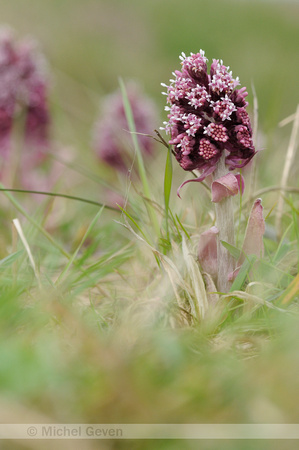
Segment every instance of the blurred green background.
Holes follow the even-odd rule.
[[[161,94],[160,82],[167,82],[171,76],[171,72],[179,67],[179,55],[183,50],[186,54],[204,49],[209,60],[220,57],[233,71],[234,76],[240,76],[241,84],[248,87],[250,95],[254,83],[259,103],[259,123],[264,132],[272,130],[280,120],[293,113],[299,98],[299,85],[298,81],[299,3],[286,1],[220,0],[162,0],[12,0],[0,3],[1,22],[12,26],[20,37],[29,33],[39,41],[51,67],[53,84],[53,103],[63,111],[57,120],[59,137],[76,142],[85,142],[91,123],[98,108],[98,100],[102,94],[114,90],[118,85],[118,77],[139,79],[146,91],[155,98],[163,113],[165,99]],[[78,120],[78,127],[74,127],[74,120]],[[71,118],[72,126],[67,127]]]

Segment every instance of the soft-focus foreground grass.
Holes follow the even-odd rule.
[[[298,196],[297,170],[294,164],[287,183],[294,191],[285,194],[281,230],[278,236],[275,222],[278,191],[261,194],[267,224],[264,259],[250,269],[246,279],[238,278],[240,293],[221,300],[206,311],[204,317],[195,317],[202,306],[204,294],[196,262],[196,245],[199,233],[212,225],[212,209],[206,188],[197,185],[184,188],[181,201],[174,192],[185,174],[175,165],[167,233],[164,205],[164,170],[167,150],[158,144],[156,158],[146,166],[152,201],[143,200],[143,189],[138,177],[122,178],[102,167],[97,167],[90,146],[89,135],[100,96],[116,86],[118,75],[138,78],[159,101],[160,81],[166,81],[177,66],[179,53],[205,49],[208,57],[220,57],[240,76],[242,84],[254,82],[260,107],[260,147],[266,148],[258,157],[258,172],[255,188],[250,191],[252,172],[246,169],[246,190],[241,213],[236,199],[236,219],[240,246],[251,204],[249,196],[270,185],[279,185],[291,128],[290,124],[283,129],[277,126],[278,121],[295,112],[297,90],[295,53],[298,40],[297,5],[282,6],[259,2],[184,2],[183,9],[175,2],[99,2],[85,1],[44,2],[16,0],[0,7],[2,20],[16,27],[20,35],[29,32],[38,38],[53,67],[53,92],[54,136],[59,151],[65,146],[76,162],[66,169],[57,191],[105,201],[106,183],[117,193],[127,193],[127,215],[72,200],[43,198],[36,208],[36,196],[12,194],[15,202],[1,194],[0,332],[0,416],[2,422],[38,423],[298,423],[298,291]],[[148,442],[105,442],[101,448],[249,448],[296,448],[292,442]],[[34,273],[23,244],[12,227],[11,219],[18,217],[37,267]],[[6,448],[52,448],[49,442],[14,443]],[[72,442],[72,448],[99,448],[98,442]],[[162,229],[159,237],[148,212],[149,204]],[[55,448],[67,448],[68,443],[56,441]],[[30,217],[25,218],[22,209],[28,211]]]

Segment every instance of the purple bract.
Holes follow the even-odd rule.
[[[184,170],[191,171],[196,169],[202,171],[201,175],[196,181],[201,181],[213,172],[223,152],[226,151],[226,164],[230,170],[243,167],[251,160],[255,153],[252,137],[252,130],[249,117],[246,108],[248,104],[245,99],[248,94],[245,87],[236,89],[239,84],[239,78],[234,79],[228,67],[224,66],[222,61],[213,59],[209,75],[207,71],[207,59],[203,50],[187,57],[184,53],[180,56],[182,69],[173,73],[174,79],[170,80],[170,85],[162,84],[167,90],[166,94],[168,106],[164,107],[168,114],[168,122],[164,122],[166,133],[172,135],[169,144],[173,145],[177,161]]]

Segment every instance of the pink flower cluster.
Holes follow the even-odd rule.
[[[31,147],[38,148],[39,152],[34,154],[33,158],[28,154],[26,161],[29,166],[43,158],[43,149],[47,146],[48,140],[48,135],[49,115],[46,96],[47,86],[44,70],[44,63],[33,42],[29,41],[16,42],[11,30],[5,28],[0,31],[0,155],[6,159],[9,153],[11,134],[15,118],[22,114],[24,115],[25,127],[24,135],[25,141]]]
[[[114,93],[106,96],[102,103],[102,113],[95,126],[93,141],[93,146],[99,159],[114,168],[121,171],[127,171],[132,162],[132,154],[130,154],[131,138],[128,132],[129,127],[127,121],[121,92],[119,90]],[[145,154],[149,155],[153,153],[154,145],[154,141],[145,134],[152,134],[156,124],[157,111],[151,100],[142,93],[140,87],[136,83],[130,82],[127,86],[127,93],[132,111],[136,129],[138,141],[141,149]]]
[[[249,117],[246,108],[248,104],[245,99],[248,94],[245,87],[236,89],[239,84],[239,78],[234,79],[228,67],[224,66],[222,61],[213,59],[209,75],[207,69],[207,59],[203,50],[187,57],[184,53],[180,56],[182,69],[173,73],[174,79],[170,80],[170,85],[162,84],[168,90],[164,93],[167,97],[168,122],[164,122],[166,132],[171,135],[170,145],[174,145],[176,158],[183,169],[189,171],[197,169],[202,171],[201,177],[196,181],[201,181],[215,170],[218,161],[224,151],[226,151],[226,164],[230,170],[243,167],[251,160],[255,153],[252,137],[252,130]]]

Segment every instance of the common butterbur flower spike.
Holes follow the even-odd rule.
[[[102,102],[101,115],[97,120],[94,128],[93,137],[93,146],[96,154],[100,160],[117,170],[126,172],[132,163],[132,155],[129,150],[131,143],[131,139],[128,132],[128,125],[121,91],[119,90],[105,97]],[[151,155],[154,150],[154,141],[146,135],[154,131],[157,114],[154,103],[142,92],[138,84],[132,81],[127,84],[127,91],[128,99],[130,103],[135,124],[139,146],[144,155]]]
[[[222,245],[221,240],[234,246],[234,232],[233,209],[231,196],[236,194],[239,190],[243,191],[243,180],[240,175],[227,177],[228,171],[241,168],[247,165],[256,152],[252,140],[252,130],[249,116],[246,109],[248,105],[246,98],[248,94],[245,87],[237,88],[240,83],[238,77],[234,79],[229,67],[224,65],[222,60],[213,59],[209,73],[207,65],[208,61],[203,50],[187,57],[183,52],[180,57],[182,69],[175,71],[169,85],[161,84],[168,89],[164,93],[167,97],[167,103],[168,121],[164,122],[163,128],[170,137],[169,144],[173,146],[175,156],[181,167],[187,171],[199,171],[200,175],[196,178],[185,181],[178,189],[178,195],[181,188],[187,183],[193,181],[201,182],[208,176],[213,174],[214,185],[212,189],[216,213],[218,269],[217,284],[219,292],[227,292],[230,287],[228,276],[234,269],[234,260],[226,248]]]
[[[37,47],[37,44],[31,40],[16,41],[13,33],[10,29],[5,27],[0,30],[0,82],[1,142],[6,135],[7,142],[15,117],[22,109],[25,113],[25,136],[26,140],[39,146],[47,146],[49,115],[47,101],[47,81],[45,72],[45,62]],[[2,156],[7,152],[7,146],[0,148]]]
[[[183,169],[187,171],[200,170],[201,174],[198,178],[186,181],[202,181],[216,169],[219,159],[225,153],[225,165],[231,170],[244,167],[251,159],[255,153],[252,137],[252,130],[249,117],[246,108],[248,104],[245,99],[248,94],[245,87],[236,89],[239,84],[239,78],[233,78],[232,73],[224,64],[222,60],[213,59],[209,75],[207,68],[207,59],[204,51],[200,49],[200,52],[187,57],[183,52],[180,57],[182,67],[181,71],[175,71],[169,85],[161,84],[168,89],[164,93],[167,97],[168,122],[164,122],[166,133],[171,135],[169,144],[174,146],[174,150],[177,160]]]
[[[47,98],[47,92],[48,84],[45,67],[45,62],[34,41],[26,39],[27,40],[17,41],[12,30],[7,27],[3,27],[0,31],[0,155],[4,160],[8,158],[10,150],[11,135],[14,123],[16,119],[20,114],[24,114],[24,121],[25,125],[24,134],[24,141],[27,145],[26,152],[22,152],[21,158],[23,167],[31,168],[39,164],[45,155],[45,150],[48,145],[48,137],[50,117],[48,109]]]

